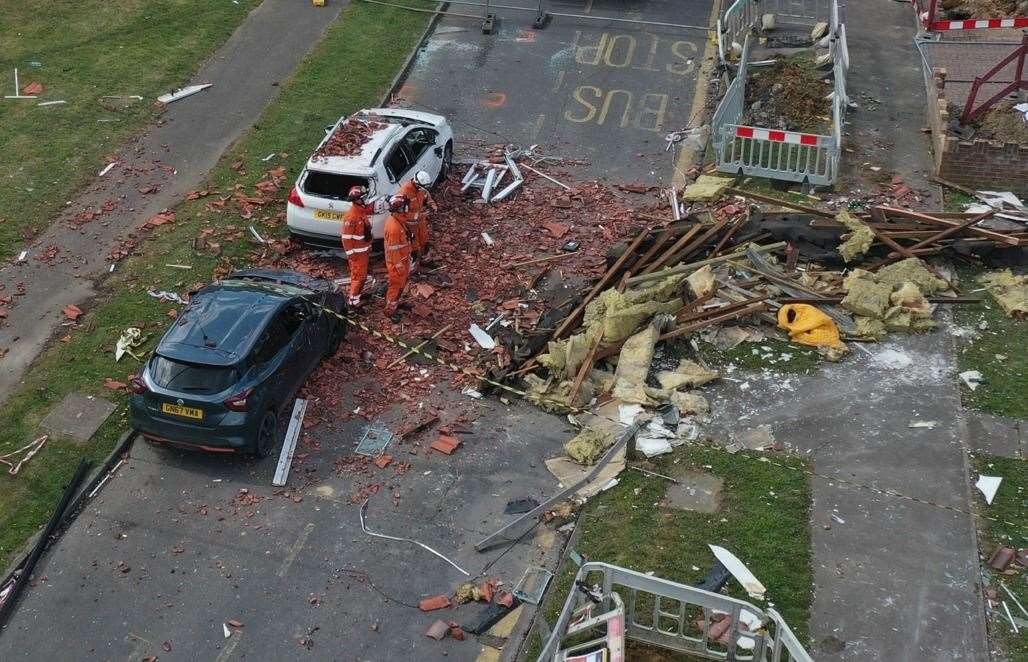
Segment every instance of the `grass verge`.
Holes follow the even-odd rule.
[[[982,373],[984,381],[974,392],[962,384],[961,388],[965,404],[987,413],[1028,420],[1028,398],[1025,393],[1025,386],[1028,382],[1028,322],[1006,316],[996,301],[986,292],[981,292],[982,304],[954,306],[954,324],[970,336],[958,352],[959,371],[976,370]],[[964,271],[959,275],[966,291],[981,288],[976,279],[981,271]]]
[[[16,551],[42,525],[82,456],[99,458],[109,452],[126,426],[126,395],[104,388],[105,377],[123,381],[138,369],[138,363],[128,357],[115,364],[113,354],[116,340],[126,327],[140,327],[148,338],[145,349],[152,348],[170,320],[169,312],[176,307],[148,296],[148,288],[181,292],[210,280],[215,270],[246,266],[256,245],[243,230],[252,223],[264,236],[284,235],[284,200],[290,184],[322,136],[324,126],[360,108],[376,105],[430,20],[423,14],[355,2],[349,6],[255,125],[222,159],[204,186],[212,195],[178,205],[175,222],[159,227],[103,284],[79,326],[43,352],[20,388],[0,412],[0,455],[21,446],[37,434],[40,419],[69,392],[76,391],[117,399],[120,408],[85,447],[56,438],[15,477],[0,472],[0,564],[7,565]],[[249,219],[228,204],[220,213],[206,206],[218,191],[227,196],[237,184],[250,193],[271,167],[286,166],[286,186],[276,194],[276,202],[256,211]],[[220,244],[220,253],[194,251],[192,241],[203,232],[209,243]],[[346,76],[340,76],[338,62],[348,62]],[[167,264],[190,265],[190,270],[174,269]],[[279,156],[268,162],[261,161],[270,152]]]
[[[37,100],[0,100],[0,181],[0,261],[13,255],[24,240],[38,233],[103,166],[106,159],[159,113],[153,99],[183,82],[226,39],[260,0],[210,3],[204,0],[161,0],[154,2],[87,0],[55,0],[42,7],[35,3],[6,2],[0,14],[0,82],[5,95],[13,90],[13,69],[18,68],[22,86],[38,81],[45,87]],[[64,99],[65,104],[40,107],[37,103]]]
[[[991,505],[986,505],[980,493],[976,492],[976,504],[982,513],[998,520],[993,522],[979,517],[979,541],[983,557],[987,560],[999,545],[1005,545],[1016,549],[1028,546],[1028,537],[1023,526],[1028,498],[1028,461],[987,455],[977,455],[972,461],[977,472],[987,475],[1002,476],[1003,480]],[[1028,629],[1022,627],[1019,634],[1014,633],[1000,605],[989,620],[989,630],[993,640],[1007,655],[1007,659],[1024,661],[1028,659]],[[997,600],[1006,602],[1012,615],[1028,622],[1028,616],[1022,613],[999,584],[1006,586],[1023,606],[1028,607],[1028,584],[1025,580],[1025,570],[1013,563],[1009,567],[1021,570],[1010,576],[1001,574],[985,566],[988,583],[997,593]]]
[[[666,475],[685,469],[699,470],[724,479],[720,512],[710,514],[674,510],[661,505],[669,482],[629,469],[622,474],[618,485],[589,501],[578,519],[579,539],[575,550],[592,561],[606,562],[684,584],[694,584],[702,580],[715,561],[707,545],[716,544],[734,551],[766,586],[768,598],[802,642],[808,639],[812,578],[809,521],[811,493],[804,473],[783,471],[745,454],[730,455],[718,450],[700,447],[685,447],[672,454],[652,459],[650,469]],[[541,609],[548,623],[553,624],[570,590],[577,567],[568,560],[560,568]],[[728,582],[728,595],[751,602],[734,578]],[[530,652],[542,650],[537,632],[533,632],[529,641]]]

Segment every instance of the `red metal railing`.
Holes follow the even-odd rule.
[[[1025,78],[1025,61],[1028,54],[1028,33],[1022,37],[1022,41],[1019,47],[1004,58],[984,75],[976,77],[973,83],[962,114],[960,120],[962,124],[966,124],[992,107],[1002,99],[1017,90],[1023,89],[1028,90],[1028,82]],[[979,91],[982,85],[987,82],[1012,62],[1016,62],[1013,79],[998,92],[977,107],[975,105]]]

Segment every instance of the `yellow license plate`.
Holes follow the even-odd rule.
[[[203,409],[188,407],[167,403],[162,403],[162,412],[194,419],[203,420]]]
[[[323,220],[337,221],[342,220],[344,214],[320,210],[315,210],[314,215],[316,219]]]

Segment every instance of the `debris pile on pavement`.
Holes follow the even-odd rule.
[[[547,327],[577,304],[587,280],[603,273],[611,246],[635,234],[647,224],[620,194],[597,182],[577,183],[567,191],[527,168],[543,172],[544,158],[520,154],[525,184],[501,202],[484,205],[477,191],[460,192],[459,178],[448,182],[433,194],[440,209],[431,213],[432,261],[418,266],[401,301],[402,320],[398,325],[385,316],[377,298],[372,296],[359,315],[364,322],[414,346],[423,345],[421,351],[464,368],[501,376],[515,363],[529,357],[545,339]],[[326,361],[308,381],[304,391],[319,395],[311,401],[315,419],[319,411],[340,410],[342,385],[365,377],[374,378],[375,386],[359,389],[360,416],[371,418],[401,399],[413,403],[423,399],[443,380],[461,388],[475,381],[416,353],[399,362],[409,351],[389,341],[354,327],[333,361]],[[260,264],[296,270],[332,280],[346,277],[345,261],[334,255],[327,259],[283,242],[257,247],[251,257]],[[383,288],[385,280],[382,265],[373,257],[372,274]],[[504,147],[491,149],[504,162]]]
[[[358,155],[364,146],[371,138],[375,132],[385,127],[385,123],[377,121],[372,116],[365,119],[358,117],[350,117],[339,124],[325,142],[311,156],[315,159],[324,159],[328,157],[345,157]]]
[[[696,389],[719,376],[704,365],[694,342],[681,342],[693,335],[731,348],[746,340],[776,335],[817,349],[830,360],[838,360],[848,352],[847,341],[881,340],[890,332],[922,332],[935,327],[934,312],[938,304],[975,302],[980,299],[959,296],[955,277],[921,259],[944,251],[968,256],[988,245],[988,251],[1021,250],[1028,238],[1018,228],[988,229],[983,222],[996,212],[956,214],[927,213],[882,206],[872,207],[869,213],[842,211],[837,214],[799,206],[807,214],[778,214],[749,203],[748,198],[769,199],[728,188],[714,178],[702,176],[682,196],[691,201],[684,220],[641,230],[571,312],[547,324],[554,329],[531,357],[507,372],[520,378],[531,399],[547,410],[575,412],[590,406],[604,421],[643,422],[635,447],[648,456],[670,451],[675,444],[696,438],[709,405]],[[569,458],[580,464],[592,464],[609,448],[618,430],[585,422],[583,431],[564,448]],[[1000,273],[986,283],[1012,312],[1024,307],[1025,278]],[[626,417],[624,408],[635,405],[642,409]],[[758,447],[775,447],[771,439]]]

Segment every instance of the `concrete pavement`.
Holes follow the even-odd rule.
[[[971,517],[951,511],[849,486],[829,479],[814,478],[811,526],[814,562],[815,594],[811,617],[812,652],[817,660],[910,661],[988,660],[978,581],[978,554]],[[744,392],[738,382],[722,384],[710,398],[717,404],[717,429],[728,434],[768,423],[777,440],[808,456],[817,473],[898,492],[965,511],[971,508],[959,390],[955,375],[951,339],[945,329],[924,336],[895,336],[886,343],[870,347],[874,357],[857,350],[841,364],[826,364],[817,375],[797,377],[773,373],[731,376],[749,383]],[[912,420],[937,421],[935,429],[908,428]]]
[[[159,123],[117,157],[118,165],[68,205],[66,212],[29,244],[27,261],[0,267],[0,282],[8,293],[24,290],[24,295],[14,297],[14,306],[0,333],[0,348],[10,350],[0,358],[0,402],[16,388],[25,371],[64,319],[60,309],[69,304],[81,304],[95,294],[98,281],[108,272],[110,252],[120,237],[136,228],[159,211],[182,200],[188,191],[198,187],[225,150],[255,121],[279,89],[278,82],[286,80],[347,3],[340,0],[321,8],[293,0],[266,0],[253,10],[228,40],[198,71],[189,83],[213,82],[214,87],[168,106]],[[100,209],[108,202],[115,208],[79,228],[69,222],[84,209]],[[50,245],[60,249],[54,262],[38,260]],[[156,184],[160,189],[150,195],[139,192]],[[105,164],[94,164],[99,173]]]

